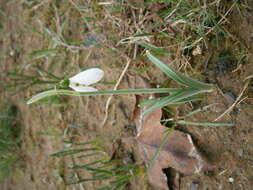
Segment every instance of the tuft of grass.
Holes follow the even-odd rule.
[[[21,69],[17,69],[3,73],[2,74],[6,76],[7,80],[2,85],[3,89],[4,89],[11,92],[13,96],[35,86],[42,86],[47,85],[52,88],[52,86],[56,85],[61,79],[52,73],[41,68],[42,67],[37,66],[33,66],[32,68],[33,72],[36,72],[36,74],[25,74]]]
[[[64,150],[51,154],[51,156],[61,157],[71,157],[73,165],[68,167],[69,170],[78,173],[78,171],[83,170],[91,174],[91,178],[66,179],[66,185],[70,186],[77,184],[84,184],[91,181],[106,181],[107,184],[98,188],[98,189],[102,190],[123,189],[129,182],[133,178],[139,175],[143,174],[143,171],[134,164],[125,164],[120,160],[110,159],[104,151],[101,145],[101,140],[95,140],[87,142],[82,143],[66,142],[72,146],[65,147]],[[83,164],[78,164],[74,161],[78,158],[80,163],[81,159],[89,157],[93,161]],[[78,147],[82,146],[82,148]]]
[[[173,118],[160,120],[162,122],[171,122],[175,125],[179,124],[180,125],[191,125],[195,126],[212,127],[231,127],[235,125],[234,123],[226,123],[208,122],[198,122],[186,121],[185,119],[201,112],[203,112],[209,109],[216,104],[210,104],[208,105],[207,105],[192,111],[187,114],[183,116],[178,116],[177,118]]]
[[[17,115],[17,111],[15,107],[5,104],[1,105],[0,120],[0,181],[4,180],[11,172],[18,158],[17,151],[21,140],[20,139],[20,134],[21,132],[19,127],[17,124],[16,119]]]

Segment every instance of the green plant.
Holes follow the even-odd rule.
[[[41,75],[35,74],[26,74],[21,71],[22,70],[17,69],[13,71],[9,71],[4,73],[7,79],[3,84],[2,82],[2,86],[4,89],[12,92],[12,95],[15,95],[21,92],[26,90],[31,87],[42,85],[51,85],[55,85],[61,81],[62,79],[56,76],[50,72],[45,70],[38,66],[33,66],[33,71],[40,74]]]
[[[132,94],[155,93],[166,93],[171,95],[160,99],[150,100],[140,105],[151,105],[151,107],[145,111],[144,115],[150,113],[153,111],[161,108],[167,105],[172,104],[178,104],[186,102],[198,100],[199,98],[199,94],[212,91],[212,85],[201,82],[185,76],[181,74],[176,72],[170,68],[154,56],[148,51],[146,53],[148,57],[151,61],[154,64],[169,77],[178,83],[182,85],[186,86],[186,88],[178,89],[180,88],[164,88],[142,89],[138,89],[116,90],[102,91],[82,92],[78,92],[69,90],[61,89],[55,89],[46,91],[38,94],[31,98],[27,103],[30,104],[50,96],[60,95],[79,96],[105,95],[118,94]]]
[[[175,46],[181,50],[182,55],[188,54],[198,45],[205,46],[208,38],[213,37],[218,39],[218,35],[228,35],[227,31],[223,29],[222,23],[225,22],[225,15],[229,14],[235,6],[236,2],[232,5],[228,11],[224,13],[220,2],[204,0],[202,1],[173,0],[167,1],[169,0],[154,1],[150,0],[145,2],[146,6],[150,13],[154,15],[160,19],[160,22],[155,22],[146,26],[142,31],[139,30],[137,34],[132,34],[132,37],[128,37],[128,39],[132,38],[131,42],[138,40],[138,38],[146,36],[148,38],[154,36],[159,37],[159,39],[165,38],[170,44],[163,43],[158,45],[165,47],[171,54],[175,53]],[[141,41],[141,46],[147,46],[148,43],[143,44]],[[154,7],[155,11],[150,9],[150,7]],[[164,54],[167,51],[163,50]]]
[[[209,104],[211,105],[207,105],[193,111],[183,116],[179,116],[176,118],[164,119],[160,121],[163,122],[173,122],[176,126],[176,124],[185,125],[203,126],[216,127],[220,126],[227,127],[234,126],[234,123],[223,123],[205,122],[193,122],[185,120],[187,118],[194,115],[199,113],[200,112],[206,111],[206,110],[211,108],[215,104]]]
[[[66,185],[85,184],[85,182],[107,180],[108,184],[97,188],[100,190],[104,190],[123,189],[129,182],[129,180],[144,173],[135,165],[133,164],[128,164],[124,165],[121,160],[110,159],[104,151],[101,145],[101,138],[100,140],[96,140],[83,143],[64,142],[69,145],[63,149],[65,150],[51,154],[51,156],[55,156],[60,158],[67,157],[71,157],[73,165],[70,167],[68,169],[78,173],[78,170],[84,170],[92,175],[92,178],[76,179],[67,179]],[[94,161],[84,164],[80,165],[76,164],[76,159],[81,160],[88,157]],[[83,148],[76,148],[80,146]],[[89,145],[91,147],[85,147]]]
[[[20,142],[20,129],[16,122],[17,112],[15,107],[5,104],[1,105],[0,122],[0,180],[2,180],[7,176],[8,176],[12,169],[12,168],[16,161],[18,157],[16,153],[18,146]]]

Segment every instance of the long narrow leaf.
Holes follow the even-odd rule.
[[[229,127],[234,126],[234,123],[217,123],[201,122],[193,122],[181,120],[179,121],[176,122],[176,123],[185,125],[189,125],[202,126],[218,127],[227,127],[225,126]]]
[[[110,175],[113,175],[113,173],[109,170],[97,168],[87,167],[89,166],[84,166],[81,168],[84,168],[89,171],[92,171],[96,173],[102,173]]]
[[[101,154],[100,152],[94,152],[96,153],[87,154],[76,157],[78,158],[84,158],[93,156]]]
[[[104,95],[129,94],[135,94],[154,93],[167,93],[179,91],[179,89],[175,88],[154,88],[152,89],[137,89],[119,90],[100,91],[88,92],[78,92],[70,90],[57,90],[57,89],[45,91],[34,96],[26,103],[29,104],[30,104],[45,98],[48,97],[58,95],[77,96],[87,96]]]
[[[81,143],[77,143],[70,141],[64,141],[64,143],[69,143],[73,145],[85,145],[96,144],[97,142],[97,140],[92,140],[94,141],[89,141]]]
[[[176,93],[164,98],[159,101],[153,106],[144,111],[144,115],[152,112],[156,110],[160,109],[165,106],[169,104],[174,104],[185,99],[201,93],[206,92],[206,90],[192,89],[191,87],[190,89],[186,89],[183,91]]]
[[[164,54],[169,55],[171,54],[167,51],[163,49],[157,47],[151,44],[150,44],[143,42],[138,41],[136,42],[135,43],[141,46],[149,49],[157,53],[158,54]]]
[[[51,154],[51,156],[58,156],[56,157],[63,156],[71,155],[75,154],[88,151],[97,150],[97,148],[86,148],[84,149],[75,149],[62,151]]]
[[[120,167],[112,169],[110,170],[114,172],[125,171],[131,170],[136,168],[137,167],[133,164],[130,164],[123,167]]]
[[[167,130],[166,131],[166,132],[159,146],[155,152],[152,156],[151,160],[149,161],[148,170],[151,171],[154,165],[154,161],[157,160],[157,159],[159,155],[159,154],[163,148],[166,143],[168,139],[171,134],[172,132],[173,134],[174,127],[171,128]]]
[[[175,81],[182,85],[194,88],[201,89],[208,89],[211,91],[212,84],[208,84],[201,82],[200,82],[189,77],[187,77],[179,73],[178,73],[170,68],[165,64],[154,56],[148,51],[146,51],[146,53],[151,62],[155,64],[158,67],[168,76]]]
[[[42,49],[40,50],[36,50],[31,52],[30,55],[33,56],[34,59],[38,59],[47,57],[51,56],[55,56],[57,54],[57,50],[55,49]]]
[[[189,102],[198,101],[202,100],[203,98],[204,97],[200,94],[199,94],[186,98],[182,99],[173,103],[174,104],[181,104]]]
[[[49,78],[56,79],[59,83],[60,79],[61,81],[62,79],[51,73],[43,69],[38,66],[34,66],[35,68],[39,70],[39,71],[45,73]]]
[[[191,97],[185,98],[176,102],[172,103],[175,104],[180,104],[188,102],[202,100],[202,96],[199,94],[196,95]],[[162,99],[168,98],[166,97],[162,97],[164,98],[160,98],[147,100],[139,104],[138,106],[142,107],[147,106],[151,106],[153,105]]]
[[[209,105],[202,107],[191,112],[182,117],[183,118],[189,117],[198,113],[206,110],[213,106],[215,104],[209,104]]]
[[[105,160],[98,160],[94,161],[84,165],[75,165],[72,167],[68,167],[71,169],[76,169],[85,168],[89,166],[95,165],[95,164],[103,162]]]
[[[108,179],[112,177],[104,175],[98,175],[100,176],[95,176],[94,178],[80,179],[80,180],[68,183],[65,185],[71,185],[78,184],[90,181],[94,181],[99,180]]]

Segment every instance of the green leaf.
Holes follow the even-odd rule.
[[[173,132],[174,130],[174,125],[173,127],[168,129],[169,130],[166,130],[165,134],[159,146],[153,155],[150,161],[148,166],[148,170],[151,171],[154,165],[155,160],[157,160],[157,159],[159,155],[159,154],[163,148],[167,141],[169,137]]]
[[[183,118],[189,117],[198,113],[206,110],[213,106],[215,104],[209,104],[209,105],[202,107],[191,112],[182,117]]]
[[[47,57],[54,56],[56,55],[58,51],[55,49],[44,49],[40,50],[36,50],[31,52],[30,55],[33,56],[34,59],[38,59]]]
[[[188,102],[202,100],[202,95],[198,94],[196,95],[191,97],[185,98],[176,102],[172,103],[175,104],[180,104]],[[160,98],[147,100],[139,104],[138,106],[142,107],[147,106],[151,106],[153,105],[162,99],[168,98],[166,97],[162,97],[164,98]]]
[[[98,163],[100,163],[104,161],[105,160],[97,160],[95,161],[94,161],[84,165],[75,165],[72,167],[68,167],[71,169],[77,169],[89,167]]]
[[[62,157],[75,154],[88,151],[97,150],[97,148],[87,148],[83,149],[79,149],[67,150],[54,153],[49,156],[58,156],[56,157],[64,156]]]
[[[30,104],[38,101],[43,99],[47,97],[58,95],[77,96],[86,96],[105,95],[126,94],[135,94],[154,93],[166,93],[178,91],[178,89],[176,88],[154,88],[152,89],[137,89],[119,90],[100,91],[88,92],[78,92],[70,90],[58,90],[56,89],[45,91],[34,96],[29,100],[28,99],[27,104]]]
[[[111,176],[101,175],[97,176],[93,177],[95,178],[80,179],[80,180],[68,183],[65,185],[71,185],[78,184],[90,181],[102,180],[106,179],[111,178]]]
[[[188,125],[203,126],[218,127],[223,127],[225,126],[229,127],[234,126],[234,123],[219,123],[203,122],[194,122],[188,121],[180,120],[176,122],[177,124]]]
[[[200,82],[189,77],[187,77],[177,72],[170,68],[165,64],[154,56],[148,51],[146,51],[146,53],[151,62],[155,64],[158,67],[168,76],[175,81],[182,85],[197,89],[209,89],[211,92],[211,89],[213,85]]]
[[[136,41],[135,43],[141,46],[149,49],[153,51],[158,54],[162,54],[169,55],[171,54],[167,51],[163,49],[157,47],[151,44],[146,43],[144,42]]]
[[[144,115],[152,112],[156,110],[160,109],[165,106],[169,104],[174,104],[181,101],[185,99],[201,93],[206,92],[206,90],[202,90],[190,88],[191,89],[185,89],[180,92],[175,93],[167,97],[163,98],[156,103],[155,105],[144,111]],[[190,101],[191,101],[191,99],[187,99]]]

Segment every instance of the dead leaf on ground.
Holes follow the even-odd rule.
[[[204,158],[200,154],[197,150],[193,143],[191,136],[188,134],[174,129],[169,135],[164,145],[159,153],[157,157],[153,162],[153,166],[149,170],[148,175],[150,183],[165,190],[169,190],[167,183],[167,178],[161,169],[168,168],[173,168],[178,172],[182,174],[190,175],[198,173],[202,171],[208,170],[212,170],[213,166]],[[168,129],[165,126],[161,125],[160,121],[162,114],[161,110],[154,111],[154,112],[148,115],[144,116],[142,114],[145,108],[141,108],[137,106],[134,112],[134,120],[137,127],[137,135],[136,137],[140,151],[140,153],[144,160],[147,165],[149,165],[155,153],[161,144]],[[137,98],[138,104],[140,100],[140,97]]]

